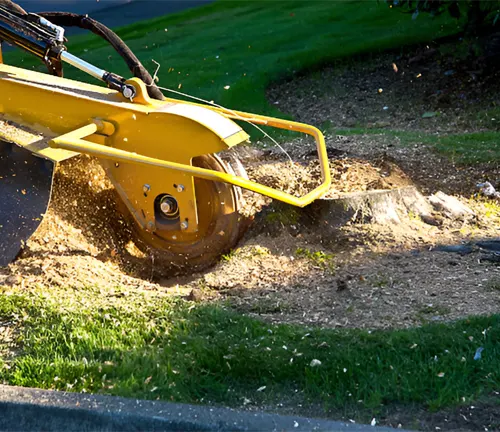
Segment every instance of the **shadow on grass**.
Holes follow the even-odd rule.
[[[383,331],[307,329],[289,325],[276,326],[238,315],[219,306],[197,306],[162,299],[127,312],[127,304],[107,310],[70,310],[65,302],[25,293],[1,296],[0,317],[15,320],[24,326],[20,338],[21,352],[1,369],[0,377],[7,384],[182,402],[223,404],[231,406],[293,404],[295,413],[307,413],[308,405],[322,406],[325,415],[330,411],[373,413],[388,404],[419,404],[435,409],[473,399],[498,387],[500,380],[500,316],[471,318],[450,324],[435,324],[409,330]],[[478,345],[484,348],[481,361],[473,360]]]

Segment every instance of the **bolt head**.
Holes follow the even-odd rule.
[[[125,98],[129,99],[134,97],[135,95],[135,90],[133,87],[126,85],[122,88],[122,93]]]
[[[146,194],[149,192],[151,188],[149,184],[144,184],[143,187],[143,193]]]
[[[167,215],[171,210],[171,206],[169,202],[166,200],[165,200],[161,202],[160,207],[161,211],[165,214]]]
[[[179,193],[184,191],[185,189],[184,185],[181,184],[177,186],[177,192],[179,192]]]
[[[188,227],[188,222],[186,221],[182,221],[180,225],[182,230],[186,230]]]

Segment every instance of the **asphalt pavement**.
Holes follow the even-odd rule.
[[[53,391],[0,385],[0,432],[15,431],[49,432],[54,431],[76,432],[141,431],[182,431],[186,432],[245,431],[326,431],[351,432],[394,432],[396,429],[307,418],[296,416],[282,416],[255,411],[245,412],[224,408],[141,400],[99,395]]]

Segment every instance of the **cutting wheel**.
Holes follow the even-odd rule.
[[[156,229],[153,233],[137,229],[137,235],[140,241],[139,247],[145,248],[156,257],[161,258],[161,262],[169,263],[175,266],[201,268],[210,265],[224,253],[230,250],[239,240],[248,226],[249,220],[239,212],[243,204],[243,197],[241,189],[232,185],[196,178],[194,180],[198,213],[198,231],[194,233],[188,233],[178,228],[173,230],[167,219],[163,222],[157,218]],[[235,157],[226,162],[214,155],[205,155],[193,158],[192,165],[200,167],[238,175],[247,178],[246,172],[240,162]]]

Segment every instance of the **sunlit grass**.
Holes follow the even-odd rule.
[[[39,291],[0,293],[0,321],[19,327],[18,352],[11,360],[4,362],[0,375],[2,382],[17,385],[186,402],[206,402],[240,406],[243,402],[260,405],[291,399],[323,405],[325,409],[356,409],[365,414],[390,403],[419,404],[434,409],[475,399],[500,385],[500,318],[496,316],[469,319],[450,324],[435,324],[409,330],[386,331],[309,329],[290,325],[271,325],[235,314],[221,306],[209,305],[202,306],[152,295],[89,288],[83,291],[55,290],[50,294]],[[481,345],[484,349],[481,360],[474,360],[474,354]]]

